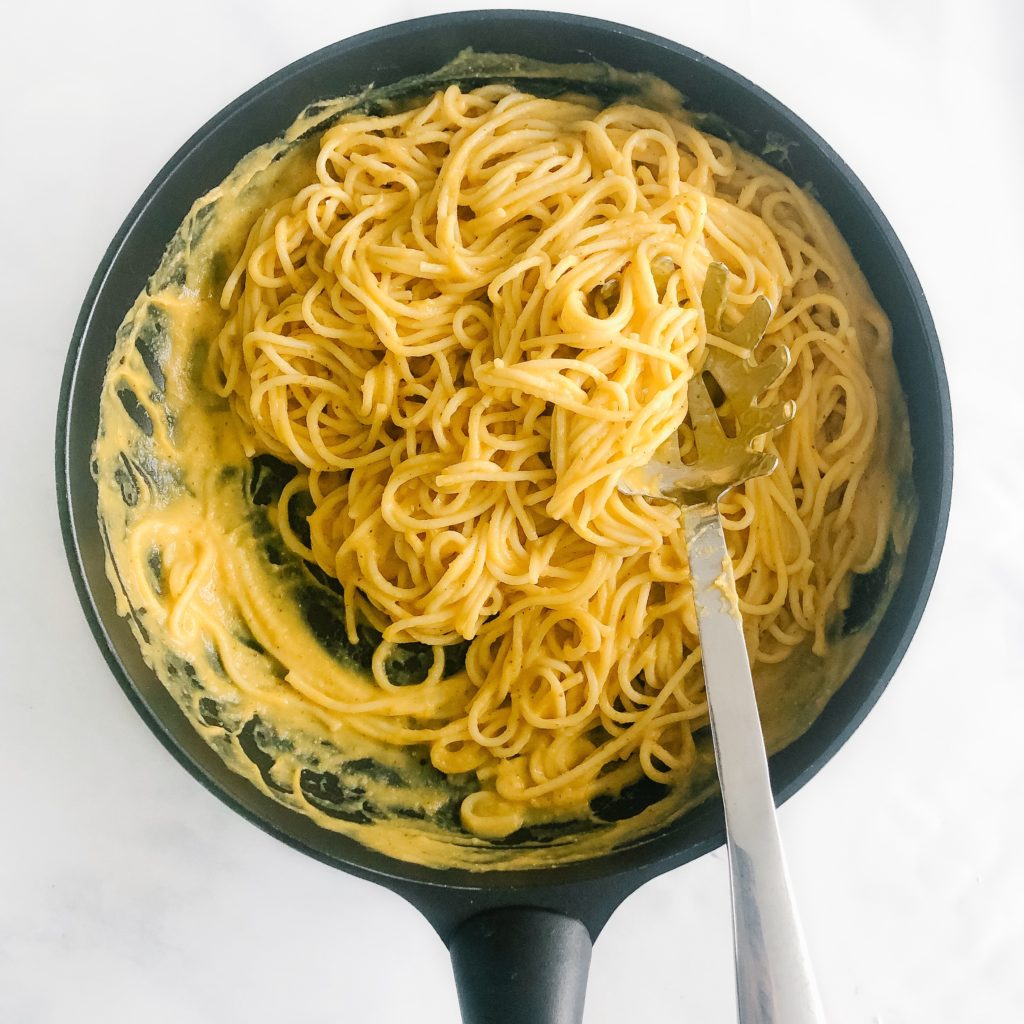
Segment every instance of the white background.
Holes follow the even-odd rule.
[[[445,949],[424,920],[396,896],[297,854],[229,812],[179,767],[149,733],[111,678],[87,630],[65,564],[54,501],[52,444],[59,379],[74,321],[96,263],[134,200],[177,146],[225,103],[277,68],[329,42],[387,22],[463,6],[395,1],[64,3],[37,1],[5,7],[0,72],[0,270],[5,306],[0,325],[0,606],[0,1020],[7,1024],[181,1024],[246,1021],[453,1024],[459,1016]],[[627,21],[695,47],[757,81],[817,128],[853,166],[889,216],[919,272],[942,338],[953,395],[957,444],[956,490],[946,554],[923,624],[890,689],[857,735],[780,814],[786,845],[830,1021],[839,1024],[1007,1022],[1024,1020],[1024,816],[1024,569],[1021,416],[1024,205],[1022,201],[1024,16],[1014,0],[863,0],[838,4],[777,0],[633,0],[628,4],[595,1],[562,8]],[[719,1023],[734,1020],[726,865],[721,851],[648,884],[620,909],[595,947],[586,1024],[627,1021]]]

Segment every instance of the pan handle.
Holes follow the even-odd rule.
[[[512,907],[485,911],[465,920],[448,940],[464,1024],[581,1024],[593,941],[585,925],[575,918],[545,909]]]

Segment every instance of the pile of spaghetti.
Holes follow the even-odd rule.
[[[616,483],[684,425],[687,384],[716,340],[707,333],[699,299],[709,262],[722,261],[730,270],[727,322],[737,322],[759,293],[776,309],[761,351],[785,343],[793,363],[769,399],[794,399],[797,417],[767,444],[781,456],[778,471],[729,494],[722,506],[752,661],[779,662],[800,644],[825,652],[827,627],[845,599],[849,575],[877,565],[889,535],[889,476],[871,470],[884,426],[870,373],[871,354],[888,352],[889,327],[862,282],[849,279],[823,214],[788,178],[677,117],[624,103],[603,109],[586,98],[544,99],[492,84],[465,93],[454,85],[413,109],[387,116],[350,116],[324,133],[312,180],[259,218],[222,295],[228,319],[213,352],[221,393],[230,399],[248,454],[269,453],[299,468],[274,517],[289,546],[342,583],[351,640],[363,618],[384,634],[374,662],[375,696],[361,704],[322,680],[288,678],[299,691],[364,734],[398,744],[428,743],[434,765],[445,772],[476,772],[481,788],[462,805],[463,824],[479,836],[507,835],[532,807],[554,815],[641,775],[665,783],[686,774],[707,715],[685,549],[676,507],[619,493]],[[434,645],[434,665],[423,684],[399,688],[386,675],[391,645],[412,641]],[[288,527],[288,506],[301,491],[312,496],[309,547]],[[444,679],[444,648],[469,640],[464,673]]]

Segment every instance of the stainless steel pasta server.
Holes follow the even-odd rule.
[[[756,448],[757,441],[788,422],[796,412],[793,403],[760,404],[761,398],[789,365],[789,350],[779,345],[759,364],[753,357],[773,312],[767,299],[759,295],[739,325],[723,333],[721,321],[727,298],[727,267],[711,264],[702,293],[707,330],[722,344],[709,344],[705,365],[689,384],[689,422],[697,458],[689,465],[681,460],[677,438],[660,449],[651,463],[628,474],[619,490],[673,501],[682,509],[714,743],[725,812],[731,879],[740,1024],[822,1024],[824,1017],[791,892],[778,829],[764,743],[730,561],[717,503],[729,488],[775,471],[777,456]],[[718,403],[714,401],[706,378],[711,376]]]

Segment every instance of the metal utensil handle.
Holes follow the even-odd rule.
[[[824,1024],[824,1016],[791,892],[778,829],[764,743],[736,597],[735,581],[716,504],[703,504],[684,508],[684,519],[713,735],[728,832],[740,1024]]]

